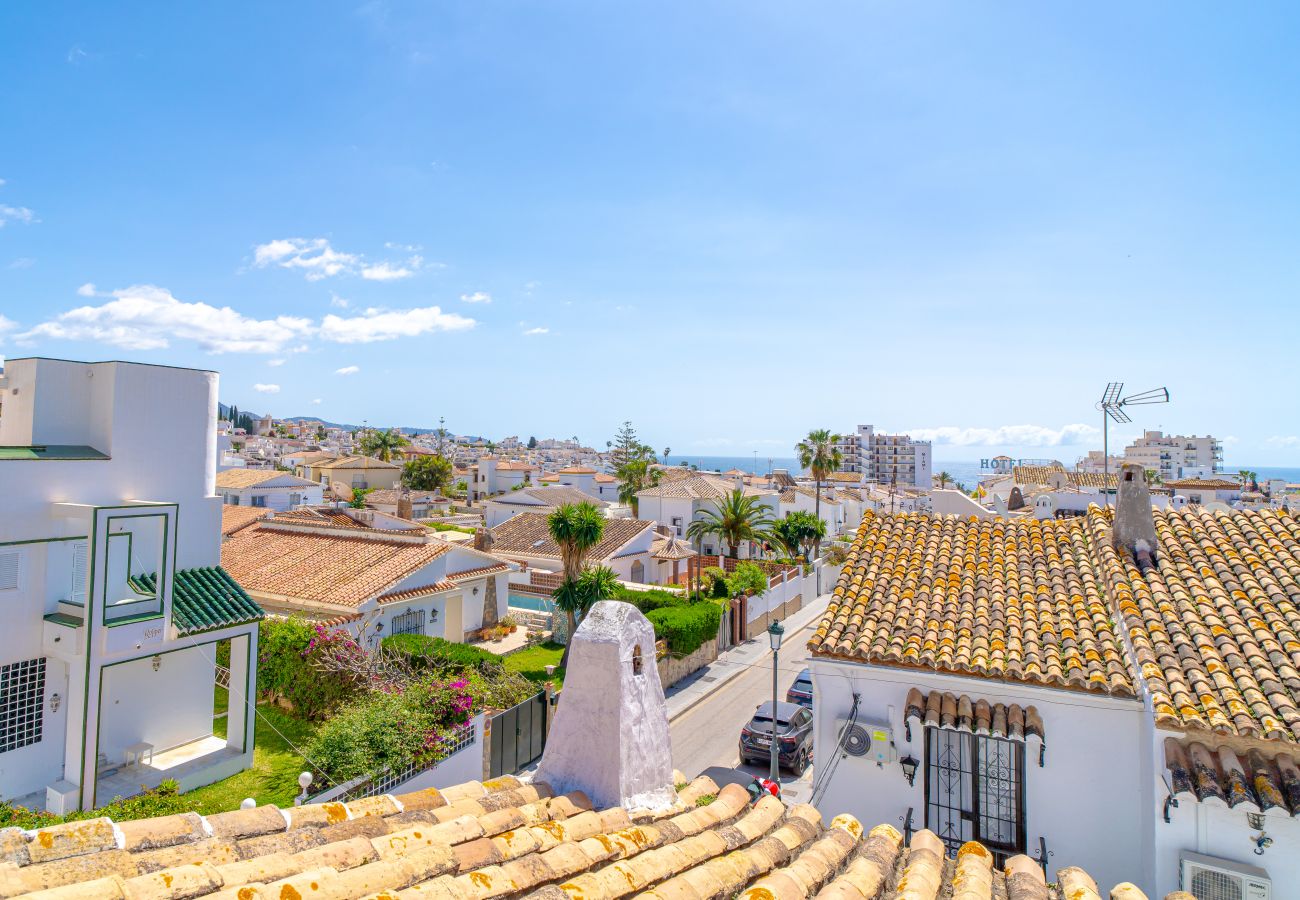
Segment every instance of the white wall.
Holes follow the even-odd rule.
[[[107,667],[103,671],[99,751],[105,754],[111,763],[121,763],[124,748],[139,742],[151,743],[158,752],[212,735],[215,677],[215,646],[210,644],[161,655],[160,669],[155,673],[149,658]],[[100,797],[101,803],[112,798]]]
[[[851,812],[869,827],[886,822],[899,828],[910,806],[915,828],[925,828],[925,729],[914,721],[910,744],[905,738],[904,718],[906,694],[913,687],[965,693],[976,699],[1038,707],[1046,733],[1046,766],[1038,767],[1036,740],[1027,742],[1025,781],[1027,851],[1036,856],[1039,836],[1045,837],[1050,852],[1049,881],[1057,867],[1080,865],[1096,878],[1103,892],[1121,881],[1139,879],[1151,852],[1148,811],[1151,792],[1140,765],[1132,764],[1143,757],[1145,713],[1141,703],[1055,690],[1017,686],[1001,682],[816,659],[810,662],[814,683],[818,768],[825,765],[836,742],[837,720],[849,714],[853,692],[861,695],[858,722],[887,722],[893,730],[897,759],[909,754],[920,762],[914,786],[909,786],[897,762],[881,767],[852,757],[841,760],[821,798],[823,815]]]

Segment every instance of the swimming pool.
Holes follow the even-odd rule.
[[[548,598],[539,596],[511,593],[508,596],[508,605],[511,607],[541,612],[554,612],[554,603]]]

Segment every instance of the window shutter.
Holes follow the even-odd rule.
[[[19,587],[19,578],[20,556],[18,551],[0,552],[0,591],[15,590]]]
[[[87,581],[86,577],[88,554],[88,545],[86,541],[77,541],[72,546],[72,559],[69,601],[75,603],[86,603]]]

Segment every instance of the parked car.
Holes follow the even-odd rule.
[[[787,702],[811,709],[813,704],[813,686],[809,669],[805,668],[800,672],[787,692]]]
[[[801,776],[812,760],[813,740],[813,717],[809,710],[792,703],[777,703],[773,714],[773,703],[769,701],[759,705],[750,721],[742,728],[739,744],[739,754],[743,764],[768,765],[773,732],[778,742],[778,764]]]

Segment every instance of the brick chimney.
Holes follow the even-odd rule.
[[[410,520],[414,519],[412,503],[409,490],[401,490],[398,497],[396,507],[396,515],[400,518]]]
[[[1115,515],[1112,530],[1112,540],[1117,548],[1123,548],[1136,555],[1147,553],[1154,560],[1158,545],[1154,522],[1152,505],[1144,468],[1138,464],[1129,463],[1124,465],[1118,476],[1118,490],[1115,506]]]
[[[480,527],[475,530],[473,540],[473,549],[485,552],[490,552],[493,541],[490,530],[485,527]]]

